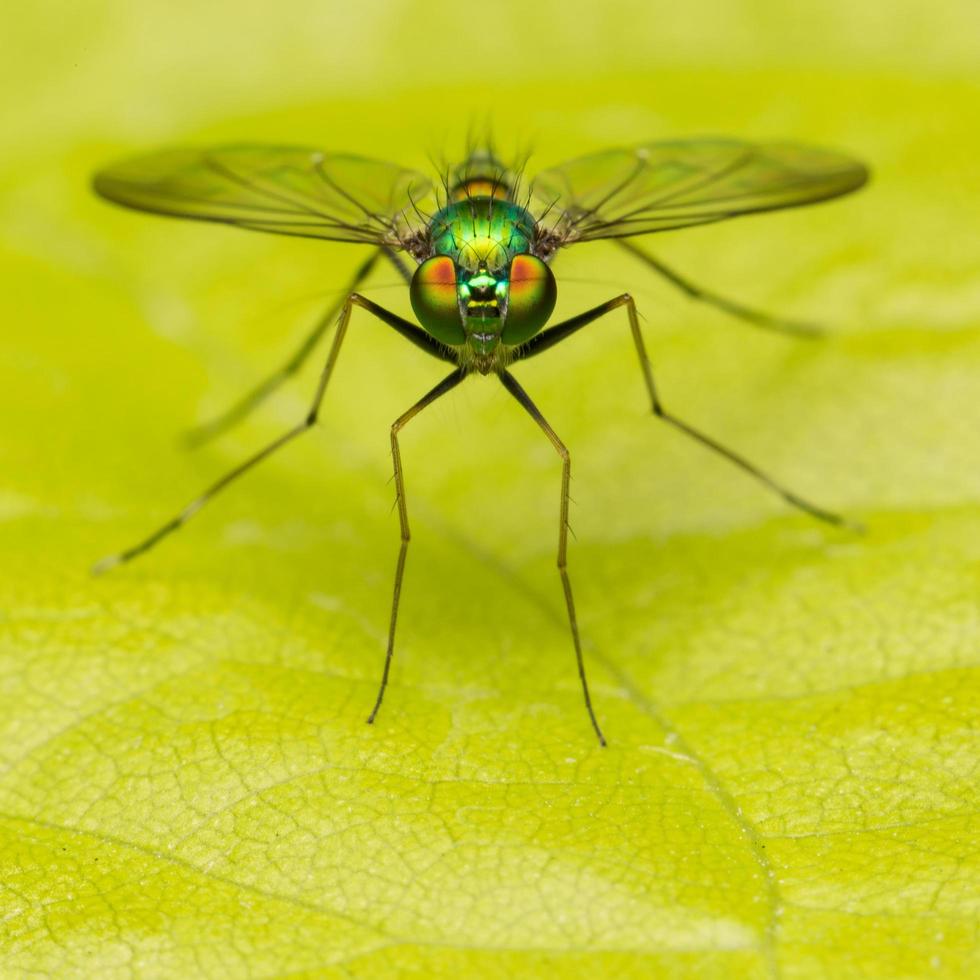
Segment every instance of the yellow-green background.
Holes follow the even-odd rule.
[[[57,2],[5,3],[0,19],[0,968],[2,976],[471,976],[966,977],[978,973],[977,709],[980,398],[980,12],[973,1],[603,3]],[[240,431],[194,455],[176,448],[178,431],[220,409],[280,360],[360,259],[357,248],[280,239],[123,213],[94,200],[85,186],[92,169],[118,155],[173,141],[276,140],[350,150],[415,165],[461,146],[469,121],[491,120],[502,147],[533,143],[532,169],[610,144],[705,133],[804,140],[849,149],[874,167],[873,185],[847,202],[667,236],[653,243],[682,270],[751,303],[829,324],[827,341],[797,342],[766,335],[691,303],[604,244],[561,257],[559,315],[629,288],[638,299],[666,404],[812,496],[869,524],[862,538],[821,528],[649,417],[625,324],[614,317],[517,372],[574,452],[572,571],[596,705],[611,747],[597,749],[581,705],[553,558],[559,468],[551,448],[497,385],[473,380],[418,419],[403,437],[414,531],[393,680],[377,727],[364,725],[380,668],[397,536],[386,427],[442,370],[367,318],[355,323],[318,430],[262,468],[149,558],[98,581],[87,576],[90,560],[137,537],[305,410],[315,366]],[[405,294],[385,272],[371,296],[405,311]]]

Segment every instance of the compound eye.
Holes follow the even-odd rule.
[[[437,255],[426,260],[416,270],[410,285],[410,300],[414,313],[425,330],[436,339],[449,346],[458,346],[466,342],[458,296],[455,264],[449,256]]]
[[[538,257],[528,254],[518,254],[512,260],[510,268],[507,312],[502,337],[503,343],[509,346],[522,344],[538,333],[551,316],[557,300],[557,286],[550,268]]]

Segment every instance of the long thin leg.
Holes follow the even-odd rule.
[[[219,479],[175,516],[143,540],[121,552],[104,558],[94,566],[93,572],[99,574],[133,559],[149,550],[164,538],[179,529],[218,493],[256,465],[309,429],[316,423],[323,398],[345,336],[354,306],[363,308],[394,328],[409,340],[443,360],[452,360],[448,354],[418,327],[354,292],[345,301],[335,336],[308,412],[302,421]]]
[[[313,328],[286,362],[225,411],[211,420],[188,431],[185,436],[185,443],[192,448],[197,448],[228,430],[243,420],[285,382],[301,368],[340,312],[348,295],[355,292],[371,272],[382,254],[388,258],[401,275],[405,276],[407,271],[394,254],[379,248],[370,254],[357,270],[339,299],[328,308],[318,319]]]
[[[505,370],[498,375],[504,386],[535,420],[555,448],[562,460],[562,470],[559,537],[557,564],[563,588],[584,699],[590,720],[601,746],[605,746],[606,742],[595,715],[591,701],[584,664],[572,590],[567,568],[567,552],[570,468],[570,455],[567,448],[514,377]]]
[[[807,322],[778,317],[750,308],[697,285],[627,239],[615,239],[616,244],[631,254],[681,290],[690,298],[715,307],[757,327],[799,337],[816,338],[825,332],[818,326]]]
[[[656,416],[730,461],[784,499],[789,504],[824,522],[859,530],[860,526],[852,523],[842,516],[818,506],[791,491],[743,457],[668,412],[661,403],[655,386],[651,364],[640,331],[635,302],[629,294],[623,294],[548,329],[527,343],[517,359],[524,359],[535,356],[559,343],[586,325],[623,306],[627,308],[630,327],[638,355],[653,412]]]
[[[410,534],[402,464],[398,436],[401,429],[420,412],[434,401],[454,388],[467,376],[467,371],[461,367],[444,379],[397,419],[392,425],[390,435],[396,493],[401,535],[401,541],[396,568],[386,654],[381,681],[374,706],[367,720],[368,724],[373,724],[381,705],[387,686],[394,649],[394,643],[398,612]]]

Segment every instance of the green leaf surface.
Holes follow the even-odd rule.
[[[327,16],[299,2],[291,19],[222,4],[196,12],[160,4],[40,5],[11,18],[2,107],[17,140],[0,164],[0,704],[0,975],[75,976],[968,977],[980,972],[977,768],[980,500],[980,184],[974,7],[922,21],[911,2],[856,11],[835,2],[788,22],[777,7],[744,1],[715,23],[663,6],[663,36],[636,36],[652,6],[621,2],[589,27],[505,4],[494,123],[503,147],[536,133],[532,170],[605,145],[710,132],[844,147],[873,166],[873,185],[848,201],[650,240],[661,258],[720,293],[829,326],[826,340],[801,342],[766,334],[692,303],[608,244],[582,245],[556,263],[561,317],[629,288],[637,298],[665,403],[804,493],[869,525],[862,536],[818,526],[650,416],[624,317],[612,317],[516,373],[573,452],[571,570],[596,708],[611,745],[597,747],[584,712],[554,559],[560,467],[552,448],[497,384],[474,378],[413,422],[402,438],[413,532],[391,685],[377,725],[364,725],[380,676],[398,535],[387,445],[389,423],[439,378],[442,368],[367,318],[355,320],[318,428],[210,505],[179,535],[134,565],[93,580],[91,561],[142,536],[231,466],[302,416],[316,377],[315,363],[240,430],[194,454],[178,448],[178,431],[219,411],[283,359],[362,257],[359,248],[285,240],[128,214],[92,199],[87,176],[104,161],[161,143],[250,139],[322,144],[421,167],[434,144],[456,153],[476,105],[460,83],[474,63],[401,5]],[[383,272],[368,295],[407,313],[405,290]],[[548,98],[530,105],[520,66]],[[556,50],[538,58],[545,24]]]

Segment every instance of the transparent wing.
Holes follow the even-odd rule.
[[[869,173],[863,164],[836,152],[785,143],[748,143],[718,138],[651,143],[584,156],[539,174],[534,181],[534,195],[542,221],[558,239],[557,244],[651,233],[718,221],[743,214],[797,206],[825,200],[853,191],[865,183]]]
[[[159,214],[224,223],[272,233],[399,247],[418,220],[414,205],[431,193],[431,184],[423,175],[385,162],[350,155],[325,153],[313,148],[253,145],[233,145],[208,148],[168,148],[102,169],[93,177],[94,190],[114,203]]]

